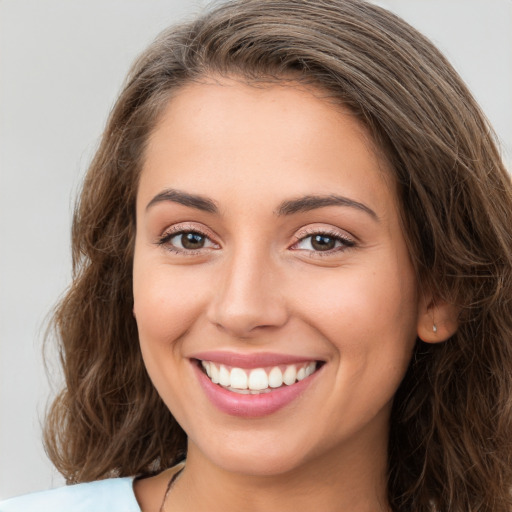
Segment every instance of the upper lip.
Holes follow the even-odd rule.
[[[274,366],[317,361],[318,359],[314,357],[274,353],[269,352],[246,354],[227,351],[206,351],[191,355],[189,359],[194,359],[204,361],[208,361],[233,367],[246,368],[246,369],[253,368]]]

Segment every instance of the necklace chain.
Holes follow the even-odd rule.
[[[178,476],[180,475],[184,468],[182,467],[171,477],[167,485],[167,486],[162,503],[160,507],[159,512],[166,512],[165,506],[167,498]]]

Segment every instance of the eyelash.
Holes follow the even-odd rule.
[[[354,240],[335,231],[316,229],[312,229],[295,236],[295,241],[289,249],[294,250],[308,252],[313,257],[323,257],[347,250],[355,246],[356,242]],[[198,235],[209,241],[213,245],[219,245],[212,241],[212,237],[207,234],[195,226],[180,226],[178,227],[172,227],[167,231],[157,240],[156,245],[160,246],[171,252],[182,255],[192,256],[212,248],[210,247],[202,247],[198,249],[188,249],[176,247],[170,243],[172,239],[180,235],[189,234]],[[340,244],[339,246],[325,251],[310,249],[301,249],[296,247],[299,243],[315,236],[319,236],[329,238]]]
[[[188,249],[176,247],[170,243],[172,239],[178,236],[186,234],[191,234],[198,235],[210,241],[214,245],[218,245],[210,239],[213,238],[195,226],[178,226],[176,227],[172,227],[160,236],[156,243],[158,245],[173,253],[190,256],[199,254],[206,249],[209,249],[209,247],[206,248],[202,247],[198,249]]]
[[[338,232],[333,230],[317,229],[311,229],[296,235],[296,242],[292,245],[291,250],[307,251],[311,257],[328,257],[356,246],[356,242],[353,239],[343,235]],[[300,243],[308,239],[311,239],[315,236],[326,237],[340,243],[340,246],[324,251],[294,248]]]

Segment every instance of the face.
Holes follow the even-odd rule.
[[[386,446],[391,401],[410,359],[418,322],[417,285],[400,225],[393,182],[384,162],[373,149],[365,129],[349,113],[321,98],[321,92],[289,84],[254,87],[234,80],[186,86],[170,102],[150,138],[137,196],[137,228],[134,265],[134,308],[144,360],[155,387],[189,437],[189,456],[205,460],[226,470],[254,474],[278,474],[335,456],[368,453],[367,459]]]

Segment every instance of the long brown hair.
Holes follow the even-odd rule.
[[[394,171],[405,235],[421,286],[438,300],[453,303],[460,309],[459,331],[444,344],[428,345],[418,340],[410,366],[396,395],[390,424],[388,494],[394,511],[511,511],[512,455],[512,188],[486,119],[454,69],[426,38],[393,14],[359,0],[240,0],[223,4],[194,21],[166,30],[135,63],[110,117],[99,148],[87,174],[73,220],[73,283],[55,313],[54,324],[59,338],[66,386],[49,411],[45,440],[50,457],[69,482],[158,471],[184,456],[187,438],[154,390],[142,362],[132,310],[132,262],[135,231],[134,204],[146,142],[172,92],[185,84],[213,74],[237,76],[244,80],[274,80],[286,77],[314,84],[350,109],[366,125]]]

